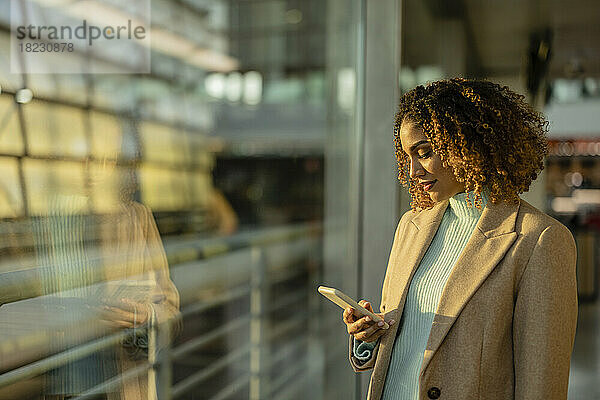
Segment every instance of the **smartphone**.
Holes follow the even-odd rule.
[[[144,279],[119,279],[121,280],[108,281],[104,282],[99,286],[97,295],[99,299],[107,298],[108,299],[126,299],[141,303],[150,302],[155,302],[155,297],[161,293],[156,293],[157,289],[157,281]]]
[[[360,305],[350,297],[344,293],[337,289],[323,286],[319,286],[318,291],[324,296],[339,306],[344,309],[350,306],[364,316],[370,316],[373,321],[378,322],[383,321],[383,318],[371,312],[365,308]]]

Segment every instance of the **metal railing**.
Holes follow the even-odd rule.
[[[124,381],[145,376],[153,377],[149,382],[156,382],[156,395],[149,389],[149,397],[164,400],[183,398],[211,378],[248,359],[246,373],[234,377],[220,390],[213,393],[211,399],[227,399],[247,386],[250,400],[288,398],[298,393],[297,389],[290,391],[300,376],[308,374],[308,358],[281,369],[280,364],[300,353],[310,345],[310,327],[308,293],[316,285],[318,268],[307,268],[305,261],[321,264],[321,225],[310,224],[244,232],[227,239],[218,238],[199,241],[192,238],[178,241],[166,239],[165,248],[171,267],[171,277],[179,291],[181,300],[181,317],[191,322],[200,315],[239,301],[247,301],[249,305],[248,313],[233,318],[214,328],[193,337],[173,342],[169,336],[170,329],[154,325],[147,329],[149,340],[147,360],[80,394],[76,399],[91,399],[102,393],[117,389]],[[73,361],[118,344],[132,332],[121,331],[105,337],[93,338],[85,343],[48,355],[37,360],[23,359],[24,364],[0,372],[0,388],[41,375]],[[215,341],[245,330],[249,339],[246,343],[236,343],[221,354],[220,358],[173,383],[173,371],[178,362]],[[301,286],[276,298],[268,298],[276,286],[296,281],[303,282]],[[13,274],[11,281],[13,293],[23,293],[27,288],[27,278],[24,274],[21,281],[15,279]],[[299,311],[281,321],[270,316],[290,309]],[[0,354],[9,347],[0,340]],[[37,341],[42,355],[46,343]],[[274,352],[271,345],[283,340]],[[214,288],[220,288],[218,295],[214,295]],[[30,297],[25,292],[22,299]]]

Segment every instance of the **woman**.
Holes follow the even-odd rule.
[[[566,399],[571,353],[576,329],[577,301],[575,272],[576,248],[573,236],[566,227],[520,198],[543,168],[543,158],[547,152],[545,118],[525,103],[523,97],[490,82],[460,79],[450,79],[418,87],[402,96],[395,122],[395,142],[401,182],[409,187],[412,209],[403,215],[397,227],[383,286],[380,311],[386,322],[377,324],[347,308],[342,315],[350,335],[350,361],[356,372],[373,368],[368,399]],[[371,305],[362,299],[361,304],[372,311]]]

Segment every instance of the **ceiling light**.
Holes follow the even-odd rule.
[[[243,98],[245,103],[251,105],[256,105],[260,103],[262,95],[262,77],[260,73],[255,71],[248,71],[244,76],[244,81]]]
[[[575,213],[577,210],[577,205],[572,198],[568,197],[555,197],[551,202],[551,206],[554,212],[561,213]]]
[[[240,100],[242,95],[242,77],[241,73],[237,72],[232,73],[227,76],[226,94],[228,101],[236,102]]]

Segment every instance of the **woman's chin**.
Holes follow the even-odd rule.
[[[439,198],[438,193],[434,192],[427,192],[431,200],[435,203],[439,202],[440,201]]]
[[[431,199],[434,203],[438,203],[444,201],[444,200],[448,200],[451,196],[444,195],[438,192],[432,192],[434,191],[428,193]]]

